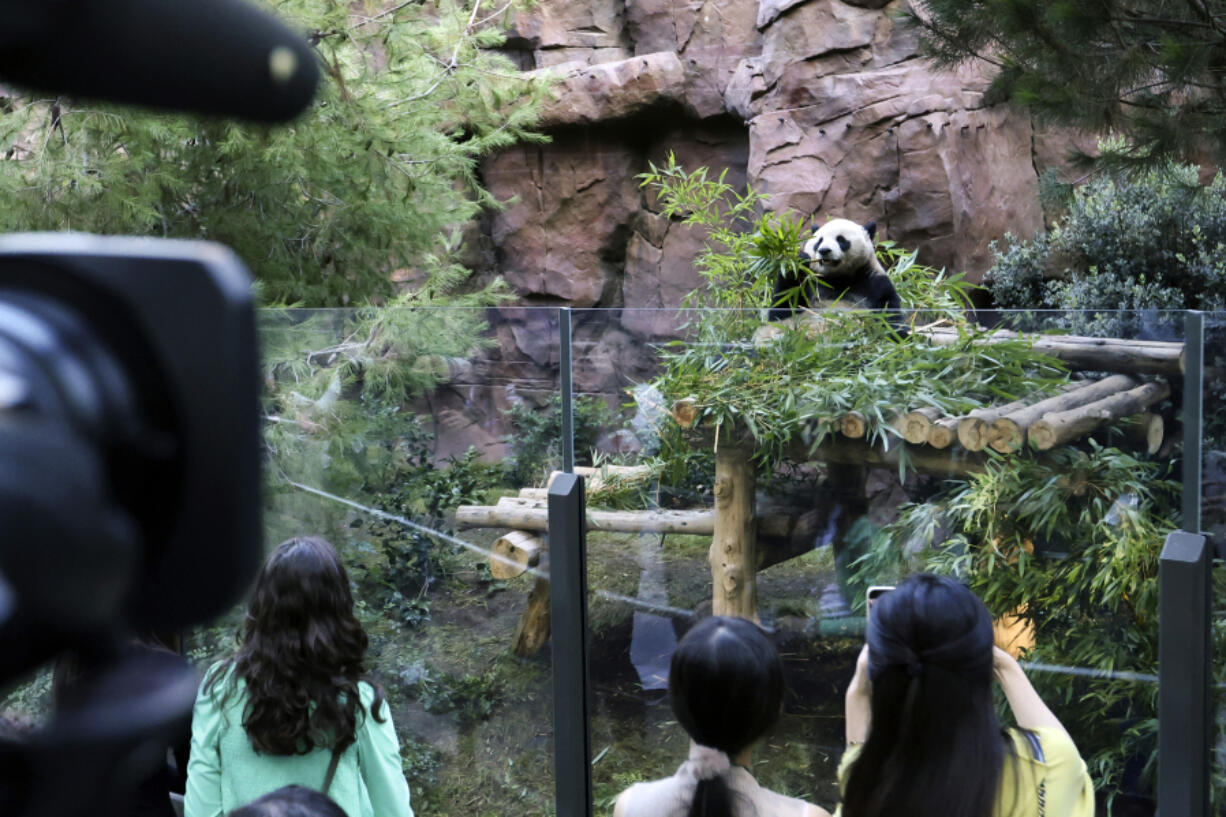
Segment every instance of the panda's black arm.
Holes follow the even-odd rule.
[[[878,308],[884,308],[887,313],[887,317],[892,327],[901,338],[905,338],[909,333],[902,312],[901,300],[892,282],[886,277],[882,275],[880,291],[878,297]]]
[[[799,309],[811,306],[802,281],[795,277],[780,273],[776,277],[770,302],[771,308],[768,313],[768,321],[787,320]]]

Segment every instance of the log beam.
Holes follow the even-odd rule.
[[[586,511],[587,530],[632,533],[662,533],[704,535],[711,535],[715,532],[716,514],[714,510],[691,510]],[[457,528],[503,528],[527,531],[543,532],[548,530],[548,514],[544,502],[536,506],[458,506],[454,519]],[[767,536],[786,536],[791,528],[791,520],[785,515],[772,514],[757,518],[758,529]]]
[[[546,550],[544,539],[523,531],[511,531],[495,540],[491,548],[490,569],[494,579],[507,580],[521,575],[531,567],[537,567]]]
[[[1103,371],[1134,374],[1149,374],[1174,376],[1183,374],[1183,342],[1133,340],[1065,335],[1047,335],[1025,334],[1004,330],[998,330],[978,343],[990,344],[1019,339],[1032,341],[1034,351],[1056,357],[1075,370]],[[916,334],[922,335],[936,345],[951,345],[959,340],[959,332],[951,327],[929,327],[916,330]]]

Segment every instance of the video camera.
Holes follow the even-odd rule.
[[[199,677],[169,653],[124,651],[134,632],[171,631],[206,620],[229,607],[247,587],[260,561],[259,379],[253,306],[245,267],[226,247],[200,242],[62,234],[0,236],[0,661],[0,691],[66,650],[89,655],[91,669],[76,681],[73,695],[45,727],[22,739],[0,739],[0,814],[51,817],[122,814],[131,787],[166,757],[166,748],[187,727]],[[61,94],[269,122],[289,120],[310,104],[319,73],[311,46],[272,17],[234,0],[0,0],[0,79]]]

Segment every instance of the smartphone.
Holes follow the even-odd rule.
[[[871,613],[871,609],[875,600],[885,593],[894,589],[894,586],[871,586],[867,589],[866,596],[866,605],[865,612],[866,616]]]

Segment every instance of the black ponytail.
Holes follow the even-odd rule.
[[[669,698],[672,709],[680,724],[698,745],[715,749],[730,757],[750,746],[773,726],[780,714],[784,688],[781,662],[773,645],[757,626],[742,618],[710,617],[697,624],[681,641],[672,659],[669,680]],[[689,817],[732,817],[732,793],[724,776],[720,774],[700,779],[688,811]]]

